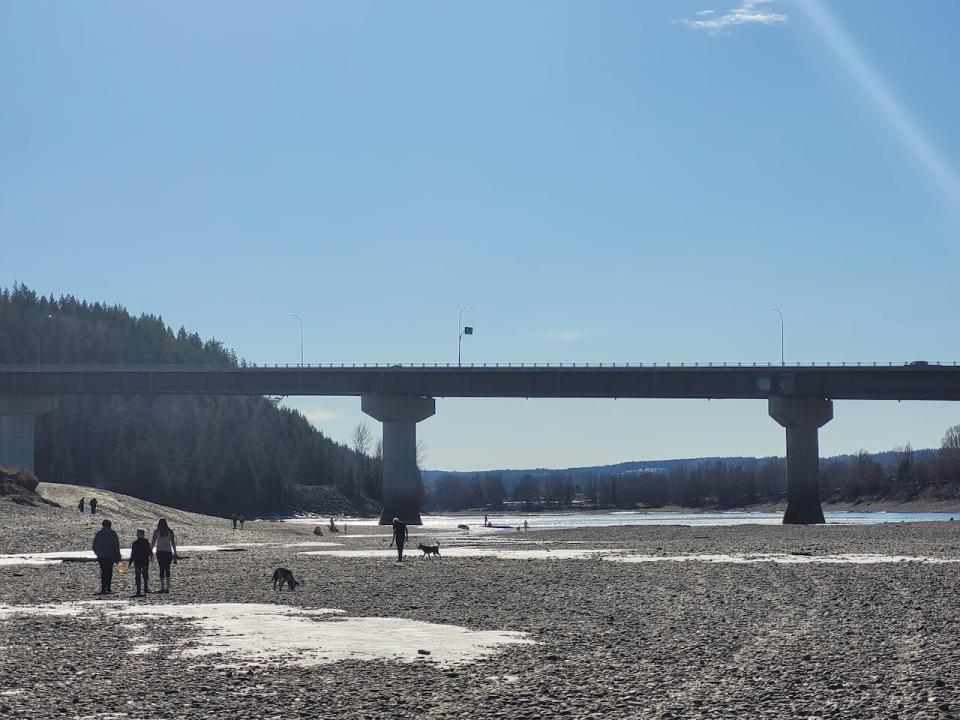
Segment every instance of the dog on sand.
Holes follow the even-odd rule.
[[[439,552],[440,544],[438,540],[435,545],[431,546],[425,545],[422,542],[418,544],[418,548],[423,554],[421,558],[432,556],[440,557],[440,550]]]
[[[292,571],[286,568],[277,568],[274,572],[272,578],[274,591],[282,590],[285,583],[288,587],[292,591],[304,582],[296,580]]]

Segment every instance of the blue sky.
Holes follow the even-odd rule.
[[[458,312],[465,304],[476,334],[464,341],[464,360],[480,362],[637,362],[776,361],[779,357],[779,307],[785,315],[787,361],[960,360],[955,304],[960,222],[960,88],[955,81],[960,4],[949,1],[848,3],[744,0],[636,2],[343,2],[133,4],[125,2],[0,4],[0,283],[24,282],[39,291],[118,303],[223,341],[252,362],[298,362],[300,314],[307,362],[455,362]],[[420,425],[430,467],[457,469],[594,464],[632,459],[730,454],[783,454],[783,433],[757,402],[438,400],[438,415]],[[960,422],[960,407],[941,403],[843,403],[820,436],[823,453],[937,445],[946,427]],[[293,402],[330,436],[345,441],[362,416],[358,400],[315,398]]]

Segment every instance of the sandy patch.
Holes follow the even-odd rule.
[[[43,565],[56,564],[66,561],[93,561],[97,558],[91,550],[69,550],[42,553],[0,554],[0,566],[25,565]],[[209,552],[238,552],[250,547],[263,545],[263,543],[232,543],[227,545],[190,545],[178,546],[178,555],[194,552],[198,553]],[[130,549],[120,549],[124,561],[129,560]]]
[[[563,548],[552,550],[546,548],[530,549],[509,549],[478,547],[441,547],[441,559],[445,557],[459,558],[468,557],[488,557],[512,560],[532,560],[536,559],[559,560],[577,560],[590,559],[609,553],[624,552],[624,550],[607,549]],[[298,554],[307,555],[352,558],[396,557],[396,551],[392,549],[359,549],[355,550],[306,551]],[[412,560],[421,556],[421,552],[414,546],[407,546],[404,554]]]
[[[495,652],[501,646],[512,644],[533,644],[525,633],[510,631],[479,631],[452,625],[444,625],[397,618],[367,617],[337,617],[344,611],[335,609],[308,609],[272,604],[220,603],[140,606],[121,601],[105,602],[90,601],[52,605],[20,606],[0,606],[0,621],[16,614],[74,616],[92,615],[95,609],[126,616],[164,618],[190,621],[202,631],[199,638],[188,638],[178,645],[183,657],[215,657],[231,665],[277,661],[292,665],[308,666],[348,660],[389,660],[405,662],[432,662],[447,666],[472,662]],[[130,651],[137,655],[163,649],[156,642],[141,642]]]
[[[868,554],[853,554],[816,555],[775,553],[760,553],[756,554],[703,554],[668,556],[662,556],[627,554],[604,557],[607,561],[635,563],[678,562],[697,562],[743,564],[771,562],[781,564],[875,564],[908,562],[934,564],[959,563],[960,558],[939,558],[935,557]]]

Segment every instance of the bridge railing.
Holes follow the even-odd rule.
[[[28,365],[0,365],[4,369],[10,370],[127,369],[159,368],[173,370],[182,369],[187,370],[201,368],[226,371],[234,369],[366,369],[379,370],[402,369],[622,369],[628,368],[645,369],[676,369],[795,368],[853,368],[858,367],[932,369],[958,366],[958,361],[900,362],[861,362],[793,362],[784,364],[772,362],[672,362],[660,363],[626,362],[518,363],[513,362],[457,363],[283,363],[260,363],[245,361],[236,366],[216,365],[152,364],[58,364]]]
[[[401,369],[405,368],[428,369],[494,369],[557,369],[640,368],[646,369],[709,368],[827,368],[850,367],[899,367],[918,368],[957,367],[959,361],[899,362],[860,362],[839,362],[820,362],[767,363],[759,362],[680,362],[652,363],[622,362],[592,363],[588,362],[556,363],[356,363],[259,364],[247,362],[240,367],[265,368],[342,369]]]

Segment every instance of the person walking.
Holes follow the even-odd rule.
[[[171,563],[175,563],[177,559],[177,553],[175,537],[166,520],[161,518],[153,534],[150,546],[155,553],[158,564],[160,577],[160,593],[167,593],[170,589],[170,569]]]
[[[140,597],[144,594],[149,593],[148,584],[148,573],[150,560],[153,555],[150,543],[145,537],[145,530],[137,529],[137,538],[132,544],[128,566],[135,565],[136,597]],[[141,580],[143,592],[141,595]]]
[[[90,502],[89,500],[90,511],[91,515],[96,514],[96,510],[98,502],[95,498],[91,498]]]
[[[407,525],[395,517],[392,522],[393,526],[393,537],[389,546],[392,547],[396,544],[398,558],[397,562],[402,562],[403,558],[403,551],[404,545],[408,537]]]
[[[238,521],[238,517],[236,513],[233,513],[231,517],[233,526],[233,530],[236,530],[237,528]]]
[[[112,594],[112,578],[114,565],[122,561],[120,550],[119,539],[116,532],[111,528],[111,521],[104,519],[100,530],[96,534],[92,544],[92,548],[100,568],[100,579],[101,587],[99,595]]]
[[[84,514],[85,503],[85,499],[86,498],[82,497],[78,505],[78,507],[80,514]]]
[[[243,531],[245,517],[242,514],[238,516],[239,527],[241,531],[242,529]]]

